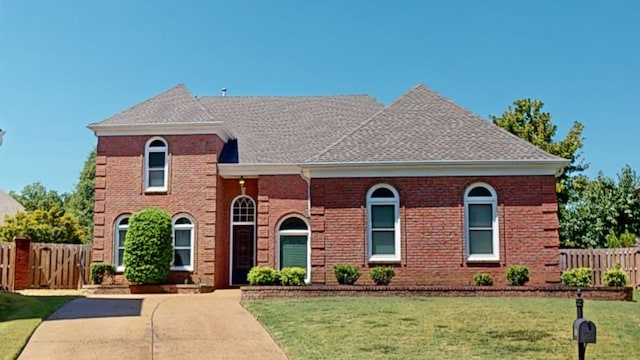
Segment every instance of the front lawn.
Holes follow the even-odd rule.
[[[299,359],[557,359],[577,359],[577,345],[572,339],[572,323],[576,316],[575,299],[513,298],[377,298],[366,298],[330,298],[287,300],[269,300],[245,302],[244,306],[264,325],[292,360]],[[587,359],[640,359],[640,305],[636,291],[635,302],[603,301],[585,301],[584,316],[596,323],[598,342],[587,347]]]
[[[53,312],[65,303],[73,299],[79,298],[76,296],[26,296],[15,293],[0,292],[0,360],[16,359],[20,352],[37,326]]]

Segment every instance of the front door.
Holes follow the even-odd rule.
[[[247,275],[249,271],[254,265],[254,225],[233,225],[233,239],[232,262],[232,284],[247,284]]]

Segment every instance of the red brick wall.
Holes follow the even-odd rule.
[[[555,181],[553,176],[475,177],[442,177],[367,179],[312,179],[312,282],[335,284],[331,268],[335,263],[347,263],[361,266],[365,269],[359,283],[370,284],[367,272],[370,265],[367,258],[366,240],[366,192],[372,186],[381,182],[386,182],[394,186],[400,195],[401,247],[401,261],[395,264],[396,274],[392,284],[439,285],[470,285],[475,272],[486,272],[493,275],[496,285],[506,285],[504,274],[506,266],[517,264],[528,265],[531,275],[530,286],[559,281],[558,247],[559,243]],[[471,183],[484,182],[494,187],[498,196],[499,231],[500,237],[500,258],[499,262],[471,263],[466,261],[464,230],[464,191]]]
[[[171,274],[170,281],[183,282],[185,278],[197,283],[201,281],[214,282],[215,274],[215,249],[217,210],[217,157],[224,144],[216,135],[181,135],[179,136],[165,136],[169,149],[169,157],[168,192],[159,194],[146,194],[143,189],[144,167],[144,146],[150,136],[99,137],[96,164],[96,176],[93,260],[114,263],[113,241],[114,233],[114,222],[120,215],[133,213],[149,206],[159,207],[167,211],[171,216],[181,213],[189,214],[195,221],[195,237],[194,272],[175,272]]]

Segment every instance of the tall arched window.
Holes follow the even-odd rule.
[[[129,215],[122,215],[117,219],[115,223],[114,236],[114,263],[117,271],[124,271],[124,264],[123,260],[125,239],[128,228]]]
[[[193,271],[193,255],[194,233],[194,226],[193,222],[188,216],[181,215],[173,220],[173,244],[174,254],[171,269],[174,270],[182,270]]]
[[[309,282],[310,276],[310,252],[309,229],[308,225],[302,218],[295,216],[291,216],[282,221],[278,228],[278,261],[277,266],[279,270],[286,267],[300,267],[306,270],[306,281]]]
[[[155,137],[147,141],[145,148],[145,191],[151,192],[158,191],[167,191],[168,175],[168,146],[166,141],[159,137]]]
[[[495,191],[490,185],[482,183],[477,183],[469,186],[465,192],[464,198],[465,206],[465,225],[467,258],[471,261],[495,261],[499,260],[499,239],[497,205],[497,196]]]
[[[399,195],[395,188],[387,184],[378,184],[369,189],[366,200],[367,206],[367,225],[368,251],[369,261],[400,261],[400,230],[399,207]]]

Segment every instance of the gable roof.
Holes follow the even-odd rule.
[[[213,118],[223,120],[226,127],[237,136],[238,163],[253,164],[267,163],[292,164],[300,163],[313,156],[383,108],[374,98],[364,95],[346,95],[340,96],[250,97],[203,97],[198,100],[209,112]]]
[[[8,194],[1,189],[0,190],[0,225],[4,223],[4,216],[7,215],[13,216],[20,211],[24,211],[24,207],[16,200]]]
[[[117,125],[167,124],[207,122],[212,120],[211,116],[194,97],[182,83],[154,97],[144,101],[102,121],[91,125],[109,126]]]
[[[314,164],[355,163],[440,162],[534,161],[565,162],[567,161],[544,151],[472,113],[424,86],[419,84],[381,111],[306,162]]]

